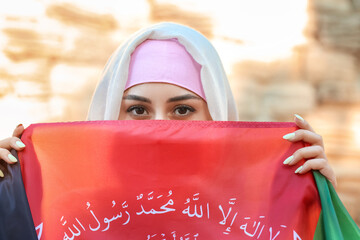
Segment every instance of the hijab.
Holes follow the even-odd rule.
[[[103,72],[102,77],[95,90],[89,110],[88,115],[88,120],[117,120],[119,115],[121,102],[126,85],[128,81],[131,56],[138,46],[149,39],[161,40],[174,39],[181,44],[197,63],[201,66],[200,75],[203,90],[210,114],[213,120],[218,121],[234,121],[238,120],[238,116],[234,99],[223,67],[220,59],[215,49],[207,39],[200,33],[195,30],[185,26],[173,23],[161,23],[141,30],[135,33],[114,52],[108,61]]]
[[[125,91],[133,86],[144,83],[166,83],[175,85],[191,91],[206,101],[206,98],[202,87],[200,71],[201,73],[201,65],[197,63],[181,44],[175,39],[156,40],[152,39],[147,39],[136,48],[131,57],[127,82],[125,87]]]

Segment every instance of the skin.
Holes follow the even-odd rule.
[[[11,149],[14,149],[18,151],[22,151],[25,147],[24,145],[19,138],[24,130],[24,128],[22,124],[19,124],[15,129],[13,133],[13,136],[0,141],[0,159],[1,159],[10,164],[16,163],[10,160],[12,159],[8,157],[11,156],[12,156],[10,152]],[[2,177],[4,176],[2,172],[0,170],[0,176]],[[24,146],[18,146],[22,144]]]
[[[293,159],[287,165],[294,165],[302,159],[306,159],[307,160],[302,167],[299,174],[303,174],[308,172],[311,170],[319,170],[321,174],[325,176],[336,188],[337,185],[336,176],[334,172],[329,163],[325,153],[323,140],[321,135],[317,134],[310,125],[309,123],[300,117],[295,117],[294,122],[300,129],[294,132],[293,136],[286,140],[293,142],[302,141],[311,145],[298,150],[292,155]]]
[[[147,83],[145,84],[140,84],[132,87],[124,92],[119,115],[119,120],[199,120],[208,121],[212,120],[206,103],[202,98],[190,91],[180,87],[171,84],[161,83]]]
[[[212,120],[206,103],[202,98],[190,91],[172,84],[160,83],[147,83],[134,86],[124,92],[118,120],[197,120],[210,121]],[[283,137],[287,140],[291,142],[303,141],[309,145],[296,151],[292,156],[289,161],[283,164],[291,165],[295,164],[303,158],[307,160],[301,168],[295,174],[304,174],[312,170],[319,170],[335,187],[337,184],[335,174],[329,163],[325,154],[323,141],[321,136],[314,131],[307,121],[296,115],[294,122],[300,129]],[[10,164],[14,163],[9,159],[8,155],[10,154],[9,150],[13,149],[20,151],[25,148],[20,146],[15,142],[21,142],[19,138],[25,128],[21,124],[15,129],[12,137],[0,141],[0,158]]]

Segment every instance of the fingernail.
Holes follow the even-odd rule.
[[[294,114],[295,117],[301,121],[304,122],[304,120],[300,115],[296,114]]]
[[[290,161],[295,157],[291,156],[286,159],[285,160],[283,163],[284,164],[289,164],[290,162]]]
[[[17,129],[17,127],[22,126],[22,124],[18,124],[16,127]]]
[[[290,133],[285,135],[284,134],[283,139],[290,140],[294,138],[295,137],[295,133]]]
[[[0,177],[4,177],[4,173],[0,170]]]
[[[10,160],[10,161],[15,162],[17,162],[17,159],[11,154],[9,154],[8,157]]]
[[[24,148],[25,146],[25,144],[24,143],[20,141],[16,141],[16,145],[20,147],[20,148]]]
[[[303,166],[301,166],[295,170],[295,172],[296,174],[300,172],[302,170]]]

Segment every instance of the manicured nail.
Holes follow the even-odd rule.
[[[294,114],[295,117],[301,121],[304,122],[304,120],[300,115],[296,114]]]
[[[295,170],[295,172],[296,174],[300,172],[302,170],[303,166],[301,166]]]
[[[22,124],[18,124],[16,127],[17,129],[17,127],[22,126]]]
[[[20,148],[24,148],[25,146],[25,144],[24,143],[20,141],[16,141],[16,145],[20,147]]]
[[[17,162],[17,159],[11,154],[9,154],[8,157],[10,160],[10,161],[15,162]]]
[[[290,133],[285,135],[284,134],[283,139],[287,140],[290,140],[294,138],[295,137],[295,133]]]
[[[4,177],[4,173],[0,170],[0,176],[1,178]]]
[[[286,159],[285,160],[283,163],[284,164],[289,164],[290,162],[290,161],[295,157],[291,156]]]

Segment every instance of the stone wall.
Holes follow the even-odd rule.
[[[360,59],[360,0],[311,0],[309,3],[309,23],[306,32],[309,37],[317,41],[323,46],[327,48],[336,49]]]
[[[148,14],[135,16],[131,19],[110,14],[100,13],[96,10],[87,10],[85,6],[54,1],[45,2],[41,4],[39,12],[43,12],[43,15],[25,16],[14,14],[0,16],[3,25],[0,25],[3,44],[0,45],[4,60],[0,65],[0,105],[0,109],[5,109],[10,112],[8,121],[18,121],[25,117],[25,123],[44,121],[58,121],[85,120],[92,93],[101,74],[102,69],[110,55],[121,43],[127,37],[139,29],[154,22],[167,21],[173,21],[194,27],[208,36],[212,37],[212,28],[210,17],[203,14],[195,14],[170,4],[161,4],[150,0],[146,1],[139,1],[135,7],[141,9],[148,9]],[[15,114],[6,99],[10,101],[17,100],[19,111]],[[43,113],[29,118],[25,111],[38,111]],[[36,0],[28,0],[36,5]],[[29,101],[33,102],[29,106],[25,107]],[[195,22],[193,15],[196,15]],[[120,3],[120,8],[124,5]]]
[[[309,22],[305,31],[309,42],[295,47],[290,57],[268,62],[248,60],[236,63],[232,67],[233,71],[229,78],[239,107],[241,120],[274,121],[292,121],[293,114],[297,113],[305,117],[324,138],[327,155],[338,176],[338,193],[355,220],[360,224],[360,187],[360,100],[360,0],[309,0]],[[213,40],[229,38],[215,34],[212,16],[205,13],[187,10],[175,5],[149,0],[140,2],[136,9],[144,9],[145,14],[137,16],[119,18],[118,14],[110,14],[95,10],[89,10],[83,6],[74,4],[46,1],[40,6],[42,14],[29,16],[10,14],[0,16],[0,45],[2,54],[0,56],[0,110],[7,113],[7,117],[1,123],[13,127],[20,121],[27,123],[47,121],[63,121],[84,120],[93,90],[108,57],[125,38],[140,28],[158,21],[174,21],[194,27]],[[244,44],[240,39],[232,39],[233,43]],[[26,0],[35,4],[35,0]]]
[[[337,190],[345,205],[356,222],[360,225],[360,209],[358,205],[360,201],[360,85],[360,0],[311,0],[309,4],[309,14],[310,18],[306,33],[310,40],[309,46],[306,50],[302,68],[307,80],[317,88],[318,108],[308,117],[315,123],[327,142],[326,148],[328,156],[337,174],[339,184]]]
[[[337,175],[338,181],[337,192],[355,221],[360,225],[360,209],[358,205],[360,201],[360,64],[360,0],[310,0],[308,5],[309,21],[305,32],[308,38],[308,43],[293,48],[293,55],[289,58],[271,62],[244,61],[234,64],[231,79],[240,111],[240,119],[245,120],[291,121],[295,112],[306,118],[318,133],[322,135],[324,139],[327,156]]]

